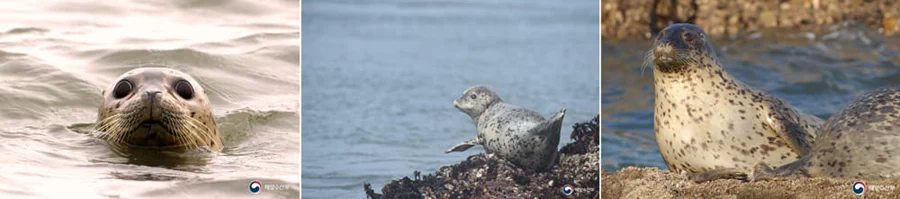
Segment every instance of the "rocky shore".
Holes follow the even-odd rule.
[[[869,26],[888,36],[895,34],[899,31],[900,3],[890,0],[866,0],[846,1],[824,0],[660,0],[604,0],[601,4],[601,34],[604,39],[629,39],[649,38],[652,34],[668,26],[670,22],[677,23],[689,22],[698,25],[711,35],[724,36],[733,36],[745,33],[750,33],[769,28],[780,28],[814,30],[827,27],[829,25],[851,21]]]
[[[602,182],[603,186],[602,195],[609,198],[862,198],[852,192],[852,184],[857,181],[853,179],[831,178],[797,178],[793,179],[779,178],[770,181],[752,182],[744,182],[737,180],[719,180],[703,183],[694,183],[685,175],[655,168],[649,168],[628,167],[614,173],[606,171],[602,171]],[[900,198],[900,182],[887,180],[866,180],[867,190],[861,195],[867,198]]]
[[[548,171],[538,172],[524,170],[498,157],[482,153],[471,156],[457,164],[442,167],[435,173],[422,176],[419,171],[415,171],[412,178],[408,177],[393,181],[383,187],[380,194],[376,193],[368,183],[363,186],[368,197],[374,199],[397,198],[600,198],[599,177],[600,173],[599,138],[599,115],[590,121],[576,124],[570,138],[575,141],[568,144],[561,149],[558,164]],[[574,192],[567,196],[563,194],[562,189],[567,184],[573,188]]]

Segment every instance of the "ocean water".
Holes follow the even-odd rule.
[[[506,102],[535,110],[546,117],[563,108],[567,109],[559,146],[569,143],[573,123],[588,121],[599,113],[599,52],[598,1],[569,1],[563,2],[498,0],[484,1],[411,1],[407,0],[371,1],[311,1],[303,0],[302,117],[302,188],[304,198],[365,198],[363,183],[370,183],[378,193],[385,183],[411,175],[417,170],[426,174],[435,172],[438,168],[460,162],[470,155],[484,152],[480,146],[461,153],[444,154],[445,149],[476,136],[474,125],[468,116],[453,107],[452,102],[471,86],[486,85],[498,93]]]
[[[717,37],[714,42],[717,53],[727,72],[748,85],[778,97],[796,108],[826,119],[861,93],[883,86],[900,84],[900,40],[896,37],[886,37],[877,31],[855,23],[844,23],[809,31],[787,30],[769,30],[728,38]],[[654,101],[652,68],[646,68],[642,73],[640,65],[645,54],[650,48],[651,40],[609,40],[604,37],[602,45],[602,84],[601,165],[603,169],[613,171],[629,166],[637,166],[666,168],[658,149],[653,129],[653,111]]]
[[[243,198],[247,197],[294,198],[299,194],[299,82],[300,76],[299,1],[268,1],[262,2],[242,0],[224,1],[89,1],[22,2],[0,1],[0,166],[0,195],[4,198]],[[116,77],[131,69],[153,64],[176,68],[197,78],[206,90],[226,146],[218,153],[189,153],[178,156],[161,156],[154,158],[127,158],[113,152],[102,142],[84,133],[96,120],[102,89],[113,83]],[[265,185],[284,185],[285,191],[265,190],[259,195],[250,194],[247,187],[252,180],[259,180]]]

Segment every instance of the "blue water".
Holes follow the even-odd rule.
[[[546,117],[562,108],[567,108],[560,146],[570,142],[569,136],[574,123],[591,120],[599,111],[599,92],[598,1],[577,1],[557,2],[511,1],[303,1],[302,28],[303,55],[302,60],[302,186],[304,198],[364,198],[363,183],[371,183],[378,193],[384,184],[411,174],[416,170],[431,174],[441,167],[457,163],[471,155],[483,152],[483,148],[475,147],[461,153],[443,154],[447,148],[475,136],[475,129],[470,117],[452,107],[452,101],[473,85],[488,85],[507,102],[535,110]]]
[[[717,37],[714,42],[717,53],[726,71],[748,85],[778,97],[794,107],[825,119],[850,101],[858,94],[883,86],[900,84],[900,55],[897,47],[900,42],[897,37],[884,37],[876,31],[857,24],[848,23],[827,27],[821,31],[809,32],[794,30],[768,30],[757,33],[749,33],[733,38]],[[642,74],[640,65],[645,52],[650,49],[651,40],[634,40],[618,41],[604,38],[601,45],[602,53],[602,99],[601,150],[602,168],[606,170],[617,170],[627,166],[646,166],[666,168],[658,150],[653,129],[653,70],[648,67]]]

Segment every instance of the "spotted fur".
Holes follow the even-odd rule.
[[[493,153],[519,166],[530,169],[541,170],[549,169],[555,162],[557,154],[557,148],[559,141],[561,124],[565,113],[565,108],[552,116],[549,120],[545,120],[541,115],[534,111],[505,103],[499,96],[488,88],[483,86],[476,86],[465,91],[463,95],[454,101],[454,106],[471,117],[477,127],[477,135],[475,139],[469,140],[452,147],[445,152],[463,151],[475,145],[482,145],[487,153]]]
[[[752,88],[726,73],[718,61],[709,39],[704,31],[698,27],[690,24],[674,24],[663,30],[656,39],[653,47],[648,54],[646,64],[654,65],[655,96],[654,121],[655,133],[660,152],[669,169],[677,172],[684,171],[698,173],[721,169],[735,169],[741,171],[750,171],[758,163],[767,163],[771,165],[780,166],[795,160],[808,152],[815,136],[814,132],[823,121],[819,118],[798,111],[774,96]]]
[[[844,107],[826,121],[822,128],[818,132],[818,136],[810,153],[788,166],[772,170],[763,164],[759,165],[752,180],[762,180],[774,177],[800,176],[809,177],[835,177],[861,179],[900,179],[900,155],[892,156],[900,151],[900,96],[900,86],[888,86],[863,94],[854,101]]]

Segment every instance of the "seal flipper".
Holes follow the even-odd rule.
[[[716,180],[721,179],[737,179],[743,181],[747,181],[747,176],[744,171],[736,168],[723,168],[721,169],[716,169],[705,172],[695,174],[689,177],[695,182],[698,183]]]
[[[559,111],[546,120],[528,130],[529,134],[536,135],[544,136],[548,136],[552,138],[559,138],[560,128],[565,115],[566,109],[564,108]],[[547,135],[541,134],[548,132],[548,130],[551,134]]]
[[[780,137],[782,141],[788,145],[795,152],[800,156],[805,156],[811,149],[815,136],[815,131],[821,124],[821,119],[815,120],[805,120],[798,111],[792,108],[776,108],[779,107],[789,107],[787,104],[776,98],[767,98],[768,105],[763,113],[766,120],[766,127]]]
[[[750,175],[748,181],[762,181],[769,180],[776,177],[810,177],[804,165],[808,161],[809,155],[787,164],[781,166],[773,170],[768,165],[764,163],[759,163],[756,167],[755,165],[754,171]]]
[[[476,138],[466,141],[463,142],[452,147],[445,151],[445,153],[448,153],[456,151],[464,151],[473,146],[478,145],[482,145],[482,143],[483,143],[481,139],[476,137]]]

